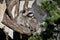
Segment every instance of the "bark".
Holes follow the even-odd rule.
[[[8,27],[14,30],[15,31],[16,31],[22,34],[30,35],[30,33],[31,33],[29,28],[25,27],[21,26],[23,25],[18,25],[15,21],[10,19],[8,16],[8,15],[5,14],[3,19],[2,22],[4,24]]]

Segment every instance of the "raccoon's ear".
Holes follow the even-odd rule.
[[[10,19],[11,17],[8,12],[8,9],[6,9],[5,12],[9,17]]]

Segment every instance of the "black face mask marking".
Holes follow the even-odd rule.
[[[31,12],[27,14],[27,18],[28,17],[32,18],[34,16],[32,12]]]

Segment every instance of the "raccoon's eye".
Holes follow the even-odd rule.
[[[33,13],[32,12],[28,13],[27,17],[28,16],[29,17],[33,17]]]

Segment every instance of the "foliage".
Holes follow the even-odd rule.
[[[58,9],[57,8],[57,3],[53,1],[45,1],[43,2],[42,3],[42,7],[48,12],[54,10]]]
[[[35,35],[33,34],[34,35],[30,37],[29,40],[56,40],[56,37],[55,39],[53,35],[56,30],[54,28],[59,26],[56,26],[60,24],[60,11],[57,7],[57,3],[54,1],[50,1],[44,0],[46,1],[42,1],[42,6],[45,10],[45,12],[46,12],[51,16],[47,17],[46,17],[44,25],[42,24],[39,26],[45,28],[46,26],[46,30],[42,32],[41,33],[40,35],[36,34]]]
[[[57,5],[60,5],[60,0],[52,0],[55,1],[59,4]]]
[[[32,36],[27,40],[42,40],[42,38],[40,37],[41,36],[36,33],[34,33],[33,36]]]
[[[46,2],[42,2],[42,6],[45,10],[48,14],[49,12],[50,17],[46,18],[45,22],[47,20],[51,23],[52,22],[53,24],[55,20],[56,22],[60,17],[60,10],[58,10],[57,5],[57,3],[53,1],[44,1]]]

